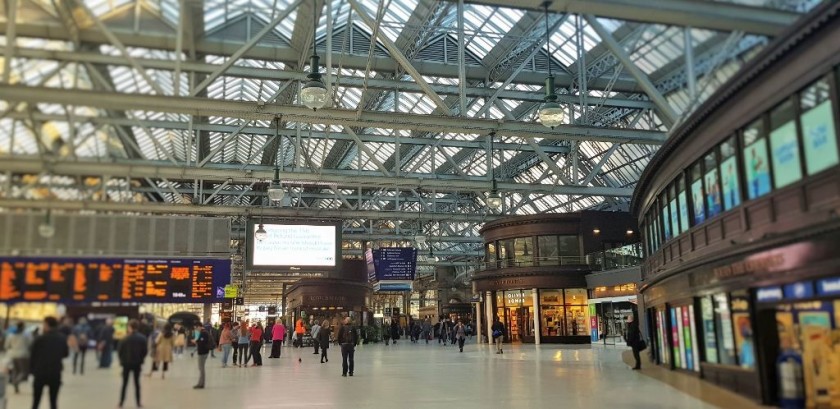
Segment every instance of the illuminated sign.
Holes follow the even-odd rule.
[[[772,287],[759,288],[757,291],[756,298],[758,302],[770,302],[779,301],[783,299],[784,295],[781,287],[776,286]]]
[[[0,301],[5,302],[153,302],[183,302],[187,303],[221,301],[225,294],[225,285],[229,283],[231,270],[230,259],[179,259],[95,258],[38,258],[16,257],[12,258],[0,258]]]
[[[818,294],[822,296],[829,295],[836,295],[840,294],[840,276],[835,278],[825,279],[817,281],[817,290]]]

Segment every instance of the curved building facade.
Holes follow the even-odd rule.
[[[593,263],[584,255],[610,248],[616,248],[639,240],[630,214],[610,212],[580,212],[564,214],[519,216],[505,218],[486,224],[480,231],[484,240],[485,262],[482,270],[473,276],[473,291],[481,296],[486,325],[491,324],[496,316],[506,325],[506,341],[529,343],[589,343],[592,336],[586,276],[593,271]]]
[[[654,361],[669,368],[691,372],[708,380],[770,404],[793,399],[818,405],[840,397],[840,219],[840,157],[838,153],[840,113],[840,3],[830,2],[819,7],[769,45],[682,124],[652,160],[638,184],[632,210],[640,225],[647,256],[642,269],[643,278],[640,288]],[[830,372],[820,368],[821,362],[833,365]]]

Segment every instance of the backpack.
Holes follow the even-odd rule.
[[[217,344],[216,339],[212,332],[208,331],[205,329],[205,332],[209,333],[208,334],[208,340],[207,345],[209,350],[214,350],[217,346]]]

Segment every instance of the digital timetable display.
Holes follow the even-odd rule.
[[[24,257],[0,258],[0,301],[55,302],[206,302],[221,301],[224,297],[224,286],[230,282],[231,264],[229,259],[144,258],[39,258]]]

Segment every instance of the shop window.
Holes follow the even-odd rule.
[[[498,241],[498,251],[500,262],[500,267],[515,267],[514,258],[514,239],[507,239]]]
[[[721,191],[719,181],[718,174],[716,153],[713,151],[705,156],[704,161],[706,172],[704,179],[705,185],[707,218],[712,218],[721,213],[722,209]]]
[[[657,217],[653,219],[654,236],[655,244],[655,248],[658,249],[661,247],[661,237],[660,224],[658,218],[659,217]],[[654,214],[656,214],[655,211]]]
[[[760,119],[751,124],[744,130],[743,139],[744,152],[743,153],[743,158],[746,170],[746,176],[747,190],[749,199],[754,199],[763,196],[771,191],[771,180],[769,168],[769,159],[767,151],[767,146],[763,121]]]
[[[570,263],[574,264],[578,263],[581,256],[580,241],[578,236],[574,235],[570,236],[565,235],[561,236],[558,236],[559,250],[561,257],[567,257],[571,258],[570,261],[564,262],[565,265]]]
[[[689,209],[685,187],[685,182],[682,176],[678,179],[677,186],[677,194],[679,211],[679,215],[681,227],[681,232],[688,231],[689,227]]]
[[[719,363],[717,340],[715,328],[715,313],[712,298],[707,296],[700,299],[703,340],[703,347],[704,349],[706,362],[713,363]]]
[[[487,243],[485,246],[485,258],[487,265],[491,268],[495,268],[497,267],[496,263],[497,259],[496,250],[496,243]]]
[[[566,331],[567,335],[574,336],[589,335],[588,322],[587,289],[565,289],[564,293],[566,317]]]
[[[679,216],[677,208],[677,203],[674,186],[669,189],[670,197],[669,208],[671,228],[674,236],[680,235],[681,231],[679,221]]]
[[[557,236],[538,236],[537,239],[539,250],[539,265],[548,266],[554,266],[559,265],[559,248]]]
[[[729,302],[727,294],[723,293],[712,296],[715,312],[715,324],[717,339],[718,354],[719,363],[727,365],[736,365],[736,354],[731,311],[729,307]]]
[[[771,128],[770,137],[771,155],[773,167],[773,175],[775,183],[775,188],[782,188],[801,179],[802,173],[794,110],[794,105],[791,101],[787,100],[771,112]]]
[[[839,160],[835,122],[833,117],[834,111],[830,97],[830,84],[826,79],[822,79],[804,90],[801,95],[801,120],[806,167],[809,175],[813,175],[838,164]]]
[[[702,224],[706,219],[704,194],[702,172],[700,162],[692,167],[691,172],[691,178],[692,182],[691,184],[692,202],[694,217],[694,225]]]
[[[670,221],[668,206],[664,205],[661,209],[662,221],[663,225],[664,239],[666,242],[672,238],[671,232]],[[666,203],[663,199],[660,203]]]
[[[563,297],[562,290],[540,290],[541,336],[559,336],[564,335],[564,323],[565,313],[563,305]]]
[[[746,369],[751,369],[755,367],[755,359],[754,340],[750,315],[749,311],[750,307],[749,297],[747,291],[738,291],[731,294],[730,302],[732,311],[732,321],[734,326],[735,348],[737,352],[739,366]]]
[[[517,266],[529,266],[533,265],[533,254],[534,250],[533,239],[532,237],[527,237],[525,238],[518,238],[514,239],[514,249],[515,253],[514,258]]]
[[[723,194],[723,204],[724,210],[729,210],[739,205],[741,201],[736,150],[736,141],[734,137],[725,141],[720,147],[721,159],[720,170]]]
[[[670,310],[672,341],[672,352],[674,359],[674,364],[677,368],[695,371],[699,370],[697,345],[696,340],[696,333],[694,327],[694,314],[692,305],[687,306],[673,307]]]

